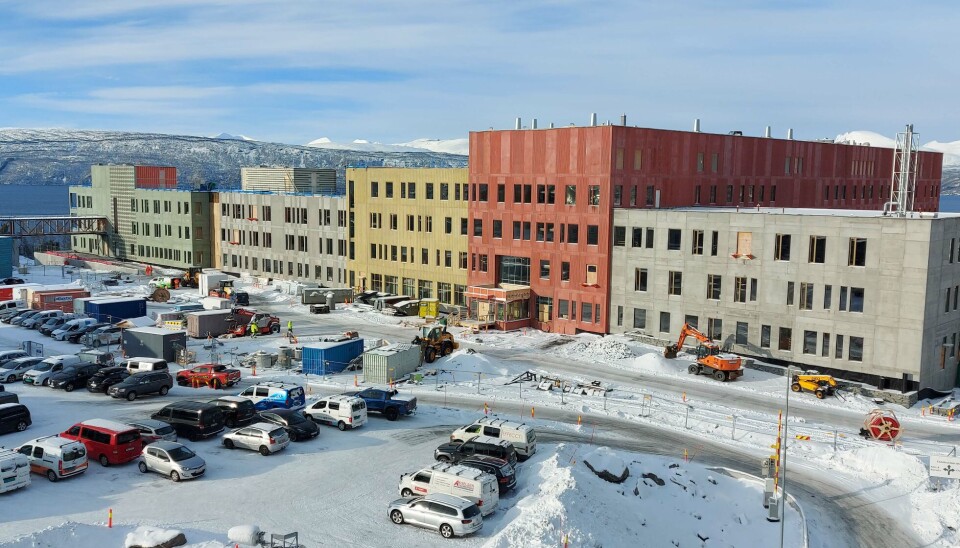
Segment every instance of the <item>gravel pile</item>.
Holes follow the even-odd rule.
[[[587,358],[598,360],[619,360],[634,357],[632,350],[623,342],[609,338],[598,338],[588,342],[581,341],[559,347],[557,351],[559,354],[582,359]]]

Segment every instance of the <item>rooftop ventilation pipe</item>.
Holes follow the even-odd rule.
[[[766,126],[765,131],[765,135],[764,133],[765,138],[770,138],[771,136],[771,126]]]
[[[597,125],[597,114],[595,113],[591,113],[590,122],[590,126],[593,127]]]
[[[620,116],[620,125],[622,126],[626,126],[627,122],[626,123],[627,118],[625,113]]]
[[[520,130],[521,128],[521,118],[519,117],[516,118],[515,126],[515,130]]]
[[[694,124],[693,131],[698,133],[701,131],[700,128],[700,119],[698,118],[694,120]]]

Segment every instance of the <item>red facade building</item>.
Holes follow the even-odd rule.
[[[605,125],[599,126],[471,132],[470,137],[469,267],[467,299],[473,316],[485,323],[508,329],[529,326],[560,333],[608,333],[611,232],[613,208],[659,208],[703,206],[863,209],[880,210],[889,199],[894,150],[865,146]],[[924,211],[938,210],[942,155],[920,152],[914,209]]]
[[[175,167],[167,166],[145,166],[137,165],[135,168],[135,187],[147,189],[177,189],[177,171]]]

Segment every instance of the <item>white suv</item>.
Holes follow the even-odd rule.
[[[260,422],[238,429],[223,436],[223,444],[228,450],[236,447],[259,451],[262,455],[267,456],[283,449],[290,443],[289,437],[282,427],[269,423]]]

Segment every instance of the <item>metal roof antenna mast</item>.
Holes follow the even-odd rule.
[[[918,160],[918,135],[914,133],[912,124],[907,124],[904,132],[898,132],[897,137],[892,176],[890,201],[884,205],[884,215],[888,214],[899,217],[907,217],[913,210],[916,187],[916,183]]]

